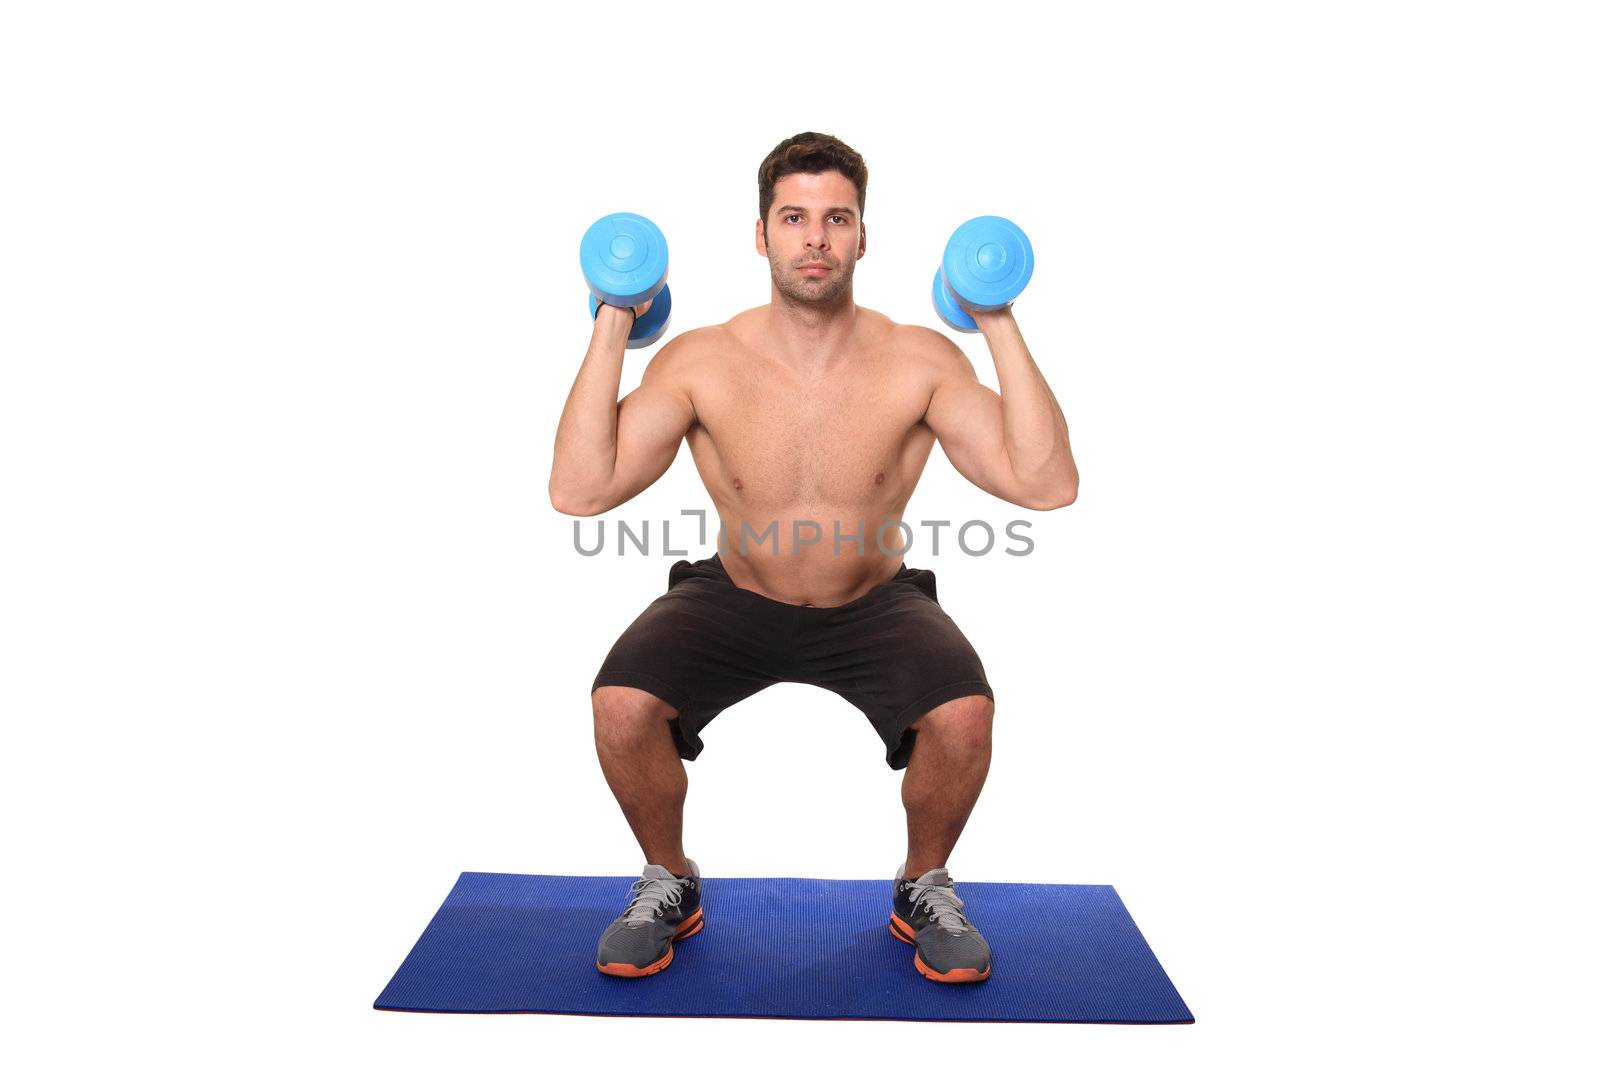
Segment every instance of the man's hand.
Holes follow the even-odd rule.
[[[596,318],[603,314],[606,307],[612,307],[618,312],[627,316],[630,322],[638,318],[644,318],[654,300],[650,300],[634,308],[628,308],[600,302]]]
[[[1012,306],[1008,304],[997,310],[989,311],[977,310],[965,304],[956,296],[956,301],[973,319],[981,332],[986,332],[987,328],[1008,318],[1012,317]]]

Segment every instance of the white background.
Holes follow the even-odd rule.
[[[1592,833],[1595,618],[1596,33],[1578,4],[1125,4],[1059,9],[991,2],[971,5],[630,6],[570,12],[466,4],[9,5],[0,23],[3,610],[6,1038],[31,1063],[125,1060],[139,1051],[172,1063],[521,1063],[581,1054],[799,1063],[852,1053],[950,1061],[1026,1052],[1096,1063],[1572,1062],[1593,1051]],[[992,774],[950,865],[956,880],[1113,883],[1199,1021],[1189,1028],[395,1015],[369,1007],[461,871],[636,875],[643,860],[595,762],[587,687],[610,641],[665,584],[665,558],[579,558],[545,491],[556,419],[589,336],[575,247],[589,221],[617,209],[650,215],[670,237],[676,333],[766,301],[769,272],[753,249],[757,163],[778,140],[808,128],[844,137],[871,166],[856,299],[901,321],[936,325],[926,292],[942,242],[967,216],[1007,214],[1032,235],[1039,267],[1015,314],[1069,419],[1083,484],[1074,507],[1032,515],[981,494],[935,452],[908,518],[1031,518],[1038,549],[1027,558],[913,554],[983,656],[999,697]],[[898,783],[864,717],[823,691],[781,685],[723,713],[690,771],[687,848],[707,876],[890,878],[905,849]],[[685,451],[662,481],[607,518],[658,519],[707,502]],[[986,383],[996,380],[981,337],[959,338]],[[624,389],[650,358],[629,354]]]

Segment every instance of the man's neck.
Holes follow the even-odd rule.
[[[774,292],[768,315],[769,342],[775,356],[791,367],[809,370],[826,370],[848,355],[854,336],[858,310],[851,294],[845,294],[842,300],[827,306],[810,305],[789,300]]]

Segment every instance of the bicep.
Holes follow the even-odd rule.
[[[925,419],[955,469],[981,489],[1006,499],[1012,499],[1015,490],[1004,444],[1000,396],[977,380],[969,362],[962,356],[961,367],[941,377],[934,390]]]
[[[1037,493],[1031,492],[1018,480],[1007,444],[1002,396],[979,381],[970,361],[947,337],[927,330],[935,384],[924,421],[930,426],[955,469],[976,486],[1006,502],[1041,511],[1059,505],[1043,502]]]
[[[687,394],[673,375],[664,371],[651,372],[655,362],[647,369],[640,385],[619,402],[616,435],[616,460],[610,494],[614,506],[632,498],[660,478],[671,465],[684,437],[694,420],[694,408]]]

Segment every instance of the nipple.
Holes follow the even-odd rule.
[[[880,471],[876,475],[874,480],[875,484],[882,484],[885,479],[884,473]]]
[[[742,482],[743,481],[736,477],[733,480],[733,488],[737,491],[742,491],[744,487]]]

